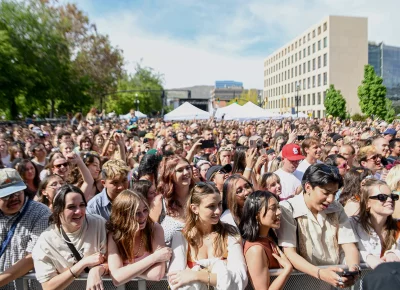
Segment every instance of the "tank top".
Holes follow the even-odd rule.
[[[277,250],[277,245],[268,237],[264,238],[259,238],[259,240],[252,242],[246,241],[244,247],[244,255],[246,255],[247,250],[251,247],[256,245],[260,245],[263,248],[268,260],[269,264],[269,269],[274,269],[279,268],[281,267],[279,263],[274,257],[272,254],[273,253],[280,255],[279,254]]]
[[[187,267],[191,269],[192,268],[197,265],[198,265],[196,261],[193,259],[192,258],[190,252],[190,246],[188,242],[187,259]],[[228,253],[226,248],[224,253],[222,257],[218,259],[222,260],[226,260],[228,256]]]

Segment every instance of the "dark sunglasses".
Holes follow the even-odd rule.
[[[377,154],[375,155],[374,155],[368,158],[368,160],[371,160],[376,161],[378,157],[380,159],[383,157],[381,155]]]
[[[378,200],[382,202],[385,202],[389,197],[393,200],[391,201],[395,201],[399,200],[399,196],[400,197],[398,194],[392,193],[389,195],[381,193],[381,194],[376,195],[374,196],[370,196],[369,199],[373,199]]]
[[[67,162],[63,163],[55,165],[54,166],[54,167],[59,168],[63,167],[61,166],[65,167],[69,166],[69,163]]]

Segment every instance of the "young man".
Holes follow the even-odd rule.
[[[296,144],[291,143],[286,145],[282,149],[282,167],[275,172],[280,178],[282,187],[280,198],[282,200],[284,200],[294,196],[294,195],[299,193],[299,188],[301,188],[301,180],[296,177],[301,175],[296,170],[299,164],[299,161],[306,158],[301,154],[300,146]]]
[[[316,163],[321,156],[321,148],[319,140],[315,137],[312,137],[305,139],[301,146],[303,154],[306,156],[304,160],[300,162],[300,163],[295,172],[295,176],[301,181],[303,177],[304,173],[307,169],[310,166]]]
[[[130,168],[126,166],[125,162],[118,160],[110,160],[103,165],[101,173],[101,182],[104,187],[103,191],[91,199],[88,203],[86,211],[90,214],[96,214],[101,216],[107,220],[110,218],[112,201],[117,197],[119,193],[128,188],[128,180],[127,176]]]
[[[392,139],[389,143],[390,155],[387,159],[387,160],[389,163],[393,163],[398,160],[400,160],[400,139]]]
[[[385,139],[387,139],[389,142],[396,136],[397,132],[396,130],[392,128],[388,128],[388,130],[387,128],[383,134]]]
[[[217,166],[213,166],[209,168],[206,174],[206,180],[209,181],[214,182],[216,186],[222,195],[224,182],[229,177],[229,173],[232,171],[232,167],[229,163],[224,166],[218,165]]]
[[[33,262],[31,253],[34,246],[40,235],[48,226],[48,220],[51,213],[48,207],[41,203],[36,202],[26,198],[24,194],[25,184],[16,170],[10,168],[0,169],[0,238],[2,242],[0,253],[0,289],[17,289],[14,280],[24,275],[33,269]]]
[[[30,148],[33,158],[31,161],[35,164],[37,168],[39,173],[43,170],[47,163],[46,158],[46,150],[43,144],[34,143]]]
[[[347,163],[350,168],[353,167],[353,164],[355,156],[355,149],[352,145],[348,144],[346,144],[339,148],[339,154],[346,158],[347,159]]]

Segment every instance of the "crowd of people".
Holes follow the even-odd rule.
[[[0,241],[0,288],[16,289],[15,280],[32,270],[44,289],[64,289],[83,273],[87,273],[87,289],[103,289],[102,276],[109,275],[116,287],[136,278],[157,281],[166,276],[171,289],[245,289],[249,282],[254,289],[283,289],[294,268],[316,278],[320,289],[351,287],[360,277],[360,263],[365,263],[373,269],[386,262],[400,262],[400,141],[400,123],[389,124],[370,119],[364,122],[340,121],[333,118],[238,121],[197,120],[169,122],[158,119],[138,119],[132,109],[130,120],[106,120],[93,113],[85,119],[80,113],[66,123],[57,124],[1,125],[0,130]],[[282,269],[276,279],[270,280],[270,269]]]

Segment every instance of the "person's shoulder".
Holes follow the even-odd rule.
[[[105,225],[107,221],[101,216],[100,215],[91,213],[87,213],[86,216],[89,222],[91,222],[102,225]]]
[[[87,207],[91,207],[89,208],[95,207],[101,203],[102,196],[102,192],[100,192],[100,193],[96,195],[92,198],[91,198],[87,204]]]
[[[33,213],[39,216],[47,216],[51,215],[51,211],[49,208],[49,207],[42,203],[32,200],[31,199],[28,211],[31,215]]]

